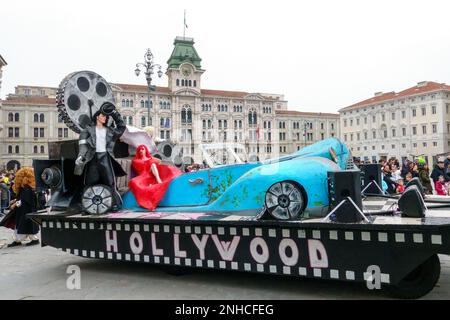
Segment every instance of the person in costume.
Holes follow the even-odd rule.
[[[103,184],[109,186],[113,195],[113,202],[112,211],[116,211],[120,209],[122,201],[117,189],[115,177],[125,176],[126,173],[118,162],[114,158],[113,152],[115,143],[121,136],[126,128],[125,123],[113,104],[109,102],[105,102],[97,112],[92,116],[92,123],[85,128],[80,134],[79,139],[79,153],[75,163],[76,163],[74,175],[81,175],[85,173],[84,180],[85,186],[97,184]],[[113,119],[116,127],[107,126],[109,114]]]
[[[149,210],[154,210],[163,198],[170,183],[174,178],[182,174],[182,173],[178,168],[166,165],[162,165],[160,160],[152,157],[147,146],[143,145],[137,146],[136,154],[131,165],[137,176],[129,181],[129,188],[135,197],[137,202],[140,206]]]
[[[16,174],[13,187],[17,198],[11,202],[10,208],[13,213],[10,218],[15,220],[12,224],[8,223],[11,228],[15,223],[15,228],[14,241],[7,247],[21,246],[24,241],[31,240],[25,245],[29,246],[39,244],[39,239],[37,236],[40,227],[25,215],[36,211],[35,180],[34,170],[30,167],[22,167]]]

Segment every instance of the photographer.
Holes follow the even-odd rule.
[[[76,160],[75,175],[82,175],[84,171],[84,181],[86,186],[98,184],[103,184],[110,187],[113,195],[113,204],[112,211],[116,211],[120,209],[121,205],[121,199],[116,187],[116,181],[115,177],[125,176],[126,174],[118,162],[114,159],[113,152],[115,143],[120,137],[126,129],[125,123],[113,104],[105,102],[97,112],[92,116],[92,123],[85,128],[80,134],[79,139],[79,153]],[[107,126],[109,115],[113,118],[116,127]]]

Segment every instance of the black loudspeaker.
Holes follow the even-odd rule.
[[[421,218],[425,216],[424,211],[425,213],[425,205],[421,194],[419,188],[415,185],[411,185],[405,190],[401,196],[398,201],[398,206],[404,215],[415,218]]]
[[[419,178],[417,177],[416,177],[411,180],[405,185],[405,190],[412,186],[416,186],[418,190],[422,196],[425,196],[425,192],[423,187],[421,183]]]
[[[378,188],[374,183],[371,184],[372,181],[376,182],[381,189],[382,187],[382,177],[381,166],[377,164],[364,164],[360,166],[360,168],[363,174],[362,181],[363,179],[363,191],[370,183],[370,186],[363,192],[366,194],[381,194],[381,192]]]
[[[357,170],[352,170],[350,171],[344,171],[328,172],[328,185],[330,209],[335,209],[338,205],[339,207],[335,212],[335,220],[339,222],[358,222],[362,220],[362,216],[351,202],[347,198],[347,197],[351,198],[355,205],[362,211],[361,182],[361,171]],[[346,201],[342,204],[340,203]]]

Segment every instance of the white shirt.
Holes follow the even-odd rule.
[[[97,127],[96,128],[96,152],[106,152],[106,135],[107,129],[104,127],[101,128]]]

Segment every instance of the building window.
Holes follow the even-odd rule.
[[[427,147],[427,143],[425,142],[423,142],[423,147]]]
[[[43,146],[40,147],[40,152],[41,154],[45,153],[45,147]]]
[[[33,121],[35,122],[39,122],[39,116],[36,112],[33,117]]]
[[[34,138],[38,138],[39,136],[39,129],[38,128],[34,128],[33,130],[34,136],[33,134]]]
[[[63,128],[58,128],[58,138],[62,138],[63,136]]]
[[[422,116],[425,116],[426,114],[426,107],[422,107],[421,109],[422,113]]]
[[[38,153],[38,146],[35,145],[33,148],[33,153],[36,153],[34,154]]]
[[[141,118],[141,126],[144,127],[146,126],[146,118],[147,117],[143,116]]]
[[[367,124],[367,117],[364,117],[364,124]]]
[[[437,147],[437,142],[433,142],[433,147]]]
[[[334,123],[331,123],[331,130],[334,130]]]
[[[406,128],[402,128],[402,135],[405,136],[406,136]]]
[[[396,135],[396,130],[394,129],[392,129],[392,137],[395,137]]]
[[[382,117],[382,121],[385,121],[385,114],[383,112]]]
[[[8,120],[9,122],[13,122],[14,121],[14,117],[13,113],[9,113],[8,116]]]
[[[416,148],[417,148],[417,143],[413,143],[413,147]]]
[[[412,134],[415,135],[417,134],[417,127],[412,127]]]
[[[8,153],[11,154],[14,152],[12,151],[13,149],[11,145],[9,145],[8,148]]]
[[[412,116],[415,117],[416,117],[416,109],[412,109]]]
[[[18,154],[20,153],[20,150],[18,145],[16,145],[15,148],[15,153]]]
[[[39,122],[43,123],[44,121],[45,123],[45,117],[43,113],[41,114],[40,114],[39,118]]]
[[[372,122],[375,123],[376,121],[376,117],[374,116],[372,116]]]
[[[406,148],[406,144],[402,144],[402,148]]]
[[[186,105],[182,108],[181,113],[181,123],[184,124],[188,124],[192,123],[192,111],[189,105]]]
[[[437,125],[436,124],[432,124],[432,133],[437,133]]]
[[[344,127],[347,127],[347,120],[344,120]]]
[[[436,114],[436,106],[432,106],[432,114]]]
[[[68,128],[64,128],[64,138],[68,138]]]
[[[423,134],[427,134],[426,125],[423,125],[422,128]]]
[[[391,119],[394,120],[395,120],[395,113],[392,113],[391,115]]]
[[[180,86],[180,82],[179,79],[176,79],[176,86]]]
[[[39,128],[40,137],[43,138],[45,137],[44,130],[45,132],[44,128]]]
[[[405,119],[406,117],[406,111],[402,111],[402,119]]]
[[[8,130],[8,136],[9,138],[13,138],[14,134],[14,129],[11,127],[9,127]]]

